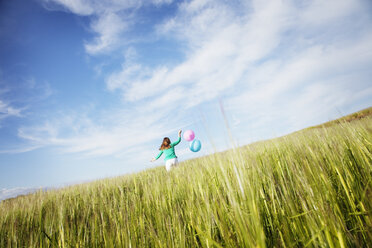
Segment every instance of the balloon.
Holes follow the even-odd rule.
[[[201,143],[200,140],[195,139],[195,141],[194,139],[191,143],[190,141],[189,147],[192,152],[196,152],[200,151],[201,147]]]
[[[185,134],[183,135],[185,140],[188,141],[192,141],[194,139],[195,135],[193,131],[191,130],[187,130],[183,133]]]

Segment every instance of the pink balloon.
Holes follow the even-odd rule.
[[[185,131],[183,136],[186,141],[192,141],[194,139],[195,135],[193,131],[191,130],[187,130]]]

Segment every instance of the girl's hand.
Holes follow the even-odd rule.
[[[178,135],[180,138],[181,136],[182,130],[179,130]]]

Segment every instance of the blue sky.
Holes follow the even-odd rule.
[[[177,146],[177,153],[181,161],[232,147],[221,111],[223,105],[236,145],[243,145],[258,140],[276,137],[368,107],[372,106],[372,3],[367,0],[308,1],[272,0],[237,1],[209,0],[178,1],[168,0],[131,1],[85,0],[14,0],[0,2],[0,192],[3,198],[25,189],[43,187],[55,187],[138,171],[164,164],[161,159],[155,163],[148,162],[155,155],[163,137],[176,138],[178,129],[193,129],[204,148],[198,153],[189,152],[186,141]]]

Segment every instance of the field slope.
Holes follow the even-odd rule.
[[[360,111],[344,116],[335,120],[329,121],[316,126],[309,127],[308,129],[318,128],[322,128],[331,126],[346,122],[351,122],[369,117],[372,117],[372,107],[370,107]]]
[[[278,247],[369,247],[372,242],[372,119],[368,116],[351,122],[345,121],[309,129],[279,138],[185,162],[178,168],[168,173],[161,167],[130,175],[75,186],[55,191],[41,192],[0,203],[0,247]]]

